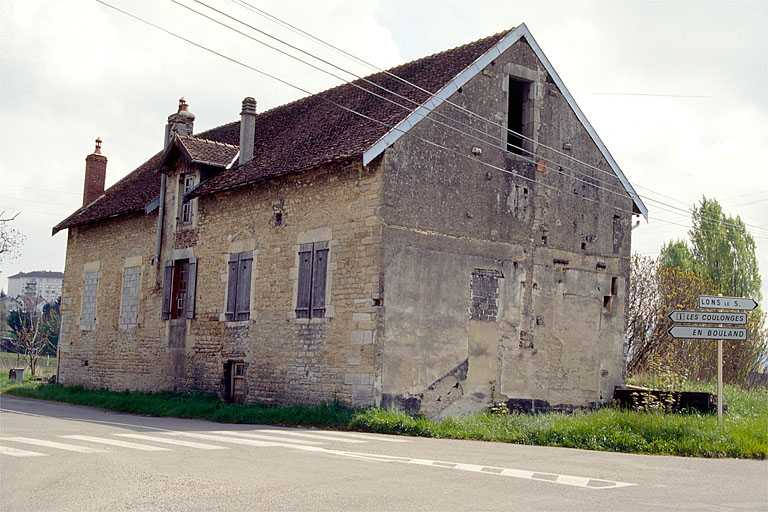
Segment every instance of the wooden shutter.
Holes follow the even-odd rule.
[[[169,319],[171,311],[171,297],[174,265],[172,261],[166,261],[164,265],[163,291],[162,300],[162,313],[161,318],[165,320]]]
[[[314,255],[312,269],[312,287],[311,292],[312,312],[311,317],[323,317],[325,312],[326,273],[327,269],[328,247],[328,242],[320,242],[314,244]]]
[[[312,279],[312,244],[301,244],[299,252],[299,264],[298,287],[296,314],[297,318],[310,318],[310,298]]]
[[[235,317],[237,321],[248,320],[250,309],[250,286],[251,282],[252,252],[250,251],[238,253],[237,287],[237,291]]]
[[[235,312],[237,293],[237,282],[238,260],[238,254],[229,254],[228,271],[228,280],[227,299],[225,317],[227,321],[233,321],[235,318]]]
[[[196,282],[196,274],[197,258],[189,258],[189,268],[186,303],[186,318],[190,319],[194,317],[195,296]]]

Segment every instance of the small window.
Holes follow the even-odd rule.
[[[228,280],[226,312],[225,317],[227,321],[243,321],[249,319],[250,305],[250,290],[252,262],[252,251],[247,251],[238,253],[230,254],[228,268]]]
[[[526,99],[527,101],[530,86],[529,82],[516,80],[510,76],[508,86],[507,135],[507,151],[515,154],[522,155],[527,152],[524,151],[524,141],[523,137],[525,125]]]
[[[301,244],[299,252],[299,266],[298,289],[296,312],[297,318],[320,318],[325,316],[326,306],[325,302],[327,263],[329,251],[327,241],[308,244]]]
[[[166,262],[164,274],[162,319],[189,318],[194,318],[194,304],[197,258],[189,258]]]
[[[195,174],[183,175],[182,186],[182,193],[180,199],[182,203],[181,210],[181,223],[190,223],[192,219],[192,200],[185,200],[184,197],[195,185]]]

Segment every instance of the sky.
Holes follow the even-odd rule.
[[[604,143],[647,206],[650,214],[632,232],[632,252],[654,257],[668,240],[686,239],[691,224],[690,209],[703,197],[718,199],[727,214],[741,217],[756,241],[764,297],[768,298],[768,49],[768,0],[594,0],[419,1],[415,0],[246,0],[259,8],[383,69],[495,34],[525,23]],[[254,96],[260,112],[302,97],[305,93],[153,28],[93,0],[4,0],[0,6],[0,210],[5,218],[19,214],[10,225],[26,236],[18,258],[0,261],[0,288],[7,290],[7,277],[21,271],[64,270],[66,231],[51,237],[51,228],[81,206],[85,157],[93,151],[95,138],[103,139],[103,153],[108,157],[107,186],[113,184],[162,149],[164,125],[183,95],[196,116],[195,132],[238,120],[242,97]],[[214,15],[196,0],[104,0],[110,4],[226,56],[315,93],[342,82],[199,16],[182,5]],[[205,0],[205,3],[362,76],[371,71],[251,11],[238,1]],[[239,24],[239,29],[268,42],[266,38]]]

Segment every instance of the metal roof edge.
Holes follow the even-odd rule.
[[[648,210],[600,138],[535,40],[526,25],[522,23],[510,32],[500,41],[477,59],[457,76],[390,130],[368,149],[363,154],[363,165],[367,165],[374,159],[406,133],[422,119],[440,105],[497,57],[521,38],[524,37],[546,69],[583,126],[591,137],[644,218],[648,220]]]
[[[495,45],[488,50],[426,101],[418,107],[383,136],[367,150],[363,154],[363,165],[367,165],[387,148],[395,142],[429,113],[440,105],[484,68],[495,58],[517,41],[524,33],[521,29],[525,25],[520,25],[511,31]]]
[[[648,211],[646,207],[598,135],[555,70],[535,40],[525,24],[524,23],[519,27],[524,31],[524,35],[527,41],[552,78],[555,83],[561,91],[566,100],[603,155],[633,201],[635,205],[646,220],[648,219]]]

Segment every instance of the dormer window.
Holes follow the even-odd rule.
[[[193,200],[184,200],[184,196],[195,186],[195,174],[189,174],[187,175],[183,175],[181,184],[182,192],[180,199],[181,205],[180,222],[183,224],[187,224],[192,221],[193,207]]]

